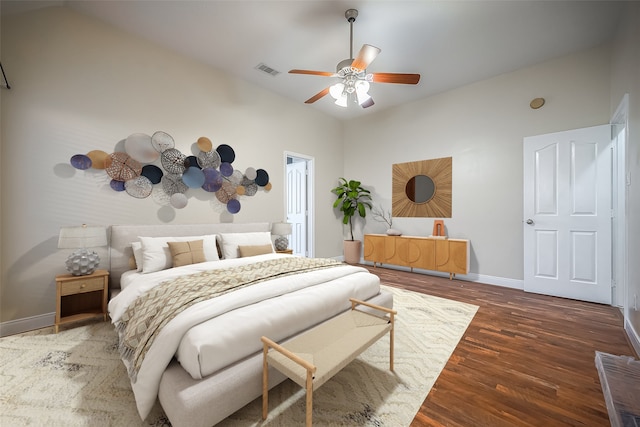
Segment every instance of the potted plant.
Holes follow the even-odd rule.
[[[347,180],[341,177],[339,185],[331,190],[337,197],[333,205],[334,208],[338,208],[343,213],[343,224],[349,226],[351,240],[344,240],[344,260],[348,263],[357,263],[360,261],[361,249],[361,241],[354,239],[353,230],[353,217],[357,214],[362,218],[366,218],[366,208],[372,209],[370,191],[361,187],[361,181]]]

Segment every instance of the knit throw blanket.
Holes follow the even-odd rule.
[[[344,265],[336,260],[319,258],[285,257],[230,268],[211,270],[184,276],[162,283],[139,297],[129,306],[116,326],[120,337],[119,347],[122,358],[127,361],[129,376],[134,383],[147,352],[151,347],[155,338],[166,324],[187,308],[197,303],[264,281],[294,274]]]

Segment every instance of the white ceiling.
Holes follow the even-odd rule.
[[[419,73],[422,77],[417,86],[373,83],[370,92],[376,104],[366,110],[354,105],[346,109],[336,106],[329,95],[304,108],[314,108],[341,119],[348,119],[419,99],[463,85],[599,45],[612,39],[622,12],[622,1],[482,1],[424,1],[366,0],[229,1],[151,0],[13,1],[1,0],[2,14],[17,13],[30,8],[54,5],[64,5],[199,60],[273,92],[301,103],[334,82],[335,78],[287,74],[288,70],[296,68],[334,72],[338,62],[349,57],[349,25],[343,14],[349,7],[358,9],[359,15],[354,25],[354,56],[364,43],[375,45],[383,50],[368,68],[369,72]],[[254,69],[260,62],[282,73],[274,77]]]

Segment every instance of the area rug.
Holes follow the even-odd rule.
[[[0,339],[0,426],[42,425],[59,426],[171,426],[158,403],[145,421],[139,419],[125,367],[118,357],[116,332],[108,322],[97,322],[66,329],[55,335],[52,327]],[[412,420],[476,312],[477,306],[384,286],[394,294],[394,307],[397,311],[394,372],[389,371],[389,337],[383,337],[314,393],[313,423],[318,426],[408,426]],[[261,398],[257,399],[219,424],[225,427],[248,426],[282,426],[303,425],[305,418],[305,391],[287,379],[269,392],[270,413],[266,421],[261,421]]]

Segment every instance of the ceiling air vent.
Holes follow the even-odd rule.
[[[256,69],[272,76],[276,76],[281,73],[280,72],[274,69],[263,63],[259,63],[255,68]]]

